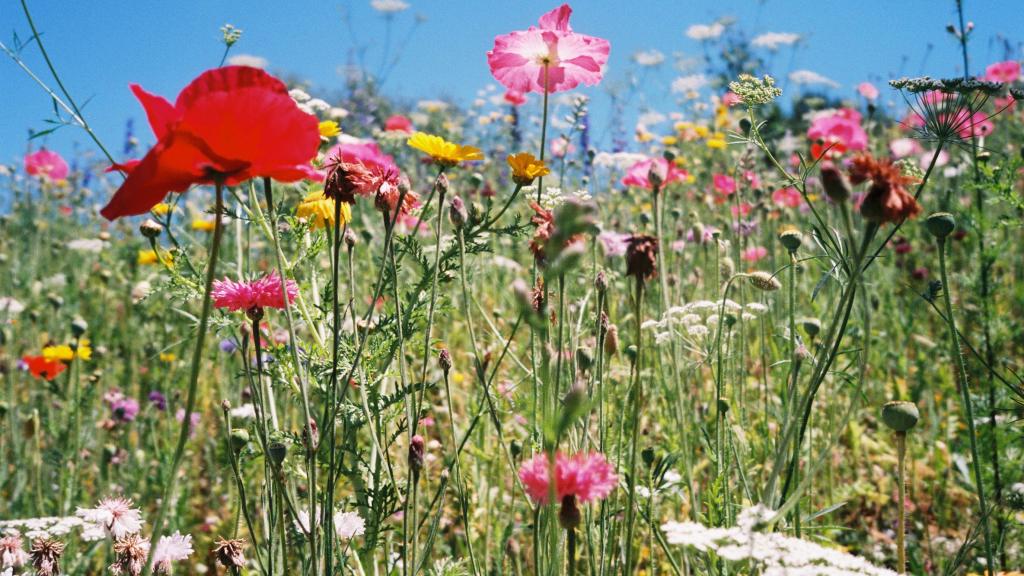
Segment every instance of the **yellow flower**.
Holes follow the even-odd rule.
[[[214,230],[215,226],[215,221],[198,218],[193,220],[191,226],[194,231],[198,231],[209,232]]]
[[[176,359],[176,355],[173,353],[159,353],[159,359],[161,362],[170,363],[174,362]]]
[[[81,339],[78,343],[77,347],[76,352],[77,357],[83,360],[87,361],[91,359],[92,350],[88,339]]]
[[[332,120],[326,120],[328,121],[323,121],[318,124],[319,135],[324,138],[331,138],[340,134],[341,132],[340,128],[337,122]]]
[[[710,132],[707,126],[698,125],[694,127],[694,131],[699,137],[704,138],[708,136]]]
[[[137,263],[140,265],[147,265],[154,264],[161,261],[161,257],[165,264],[170,264],[173,262],[173,258],[170,253],[166,253],[161,256],[157,254],[157,252],[153,250],[139,250],[138,254]]]
[[[512,179],[517,185],[524,186],[531,185],[534,179],[550,174],[550,170],[542,160],[538,160],[530,153],[525,152],[507,156],[507,162],[512,171]]]
[[[43,358],[49,361],[72,361],[75,355],[70,346],[66,345],[54,345],[44,347],[42,351]]]
[[[168,204],[164,203],[157,203],[151,210],[152,213],[159,216],[161,215],[165,215],[170,212],[172,207]]]
[[[452,374],[452,382],[457,385],[462,384],[465,380],[465,376],[462,372],[458,371],[454,371]]]
[[[329,225],[333,226],[335,214],[335,200],[324,196],[322,188],[316,188],[306,195],[296,209],[296,217],[306,219],[313,229],[320,229]],[[351,221],[351,210],[348,203],[341,202],[341,220],[339,224],[343,225]]]
[[[662,139],[662,144],[667,146],[671,146],[676,144],[679,140],[674,136],[663,136]]]
[[[407,144],[411,147],[427,154],[438,164],[447,167],[453,167],[465,161],[482,160],[483,156],[480,150],[476,147],[459,145],[448,141],[438,136],[417,132],[408,139]]]
[[[724,149],[727,147],[727,143],[725,139],[716,136],[707,140],[706,143],[707,147],[713,149]]]

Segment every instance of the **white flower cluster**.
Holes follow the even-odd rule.
[[[46,517],[8,520],[0,521],[0,534],[18,536],[23,536],[30,541],[39,538],[65,536],[75,529],[80,530],[80,537],[86,541],[95,541],[105,537],[105,529],[98,524],[91,522],[77,516],[67,516],[65,517]]]
[[[670,341],[673,337],[682,337],[686,339],[702,339],[710,334],[712,329],[717,326],[719,319],[719,312],[724,308],[725,313],[740,317],[744,321],[752,321],[757,319],[758,315],[767,311],[767,306],[758,302],[749,303],[744,306],[730,299],[716,301],[701,300],[669,308],[660,320],[648,320],[642,324],[641,328],[655,331],[655,341],[659,344]]]
[[[646,160],[648,157],[643,154],[631,152],[614,152],[612,153],[603,151],[596,154],[593,161],[594,166],[601,167],[612,168],[620,170],[625,170],[637,163]]]
[[[315,115],[319,113],[329,112],[333,109],[328,102],[318,98],[314,98],[302,89],[296,88],[289,91],[289,95],[297,104],[300,109],[307,113]]]
[[[760,526],[774,513],[762,504],[742,511],[737,520],[737,526],[729,528],[715,528],[692,522],[669,522],[661,526],[669,543],[691,547],[703,552],[713,551],[718,557],[731,562],[750,562],[751,568],[757,567],[764,576],[896,576],[895,572],[874,565],[862,558],[831,548],[775,532],[759,532]]]
[[[581,202],[589,201],[592,197],[588,190],[582,189],[567,193],[563,191],[560,187],[545,187],[545,190],[541,193],[539,205],[546,210],[553,210],[563,204],[569,199],[574,199]],[[525,198],[529,199],[536,198],[537,189],[536,185],[522,187],[522,191]]]

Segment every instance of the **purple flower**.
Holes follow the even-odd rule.
[[[604,248],[606,256],[611,257],[616,257],[624,255],[631,235],[610,231],[600,232],[598,237]]]
[[[230,338],[221,341],[219,345],[220,350],[225,353],[230,354],[236,351],[238,346],[234,340]]]
[[[134,421],[140,409],[139,403],[134,398],[122,397],[111,402],[110,407],[114,420],[125,423]]]
[[[167,402],[165,395],[158,391],[154,390],[148,394],[148,400],[157,410],[164,411],[166,410]]]
[[[191,436],[194,432],[196,427],[199,423],[201,418],[200,414],[197,412],[192,412],[190,416],[189,432]],[[185,408],[181,408],[177,410],[175,417],[178,422],[183,422],[185,417]]]

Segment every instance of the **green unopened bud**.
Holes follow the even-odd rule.
[[[233,450],[237,453],[244,449],[250,440],[250,436],[247,430],[240,428],[236,428],[231,431],[231,445]]]
[[[950,235],[956,228],[956,222],[955,218],[952,214],[945,212],[932,213],[927,219],[925,223],[928,230],[932,235],[939,239],[943,239]]]
[[[794,254],[801,246],[803,237],[800,231],[793,229],[782,232],[779,236],[779,241],[787,250],[790,254]]]
[[[899,433],[905,433],[913,428],[917,423],[920,416],[918,408],[914,403],[906,401],[893,401],[885,404],[882,409],[882,422],[891,429]]]
[[[641,455],[643,461],[648,468],[654,465],[656,455],[653,447],[647,447],[642,450]]]
[[[88,328],[88,324],[84,319],[80,317],[76,317],[71,324],[71,332],[75,339],[80,338],[84,335]]]
[[[577,348],[575,357],[577,365],[580,371],[587,372],[593,365],[593,354],[591,349],[586,346],[581,346]]]
[[[821,327],[821,321],[815,318],[807,317],[808,318],[803,318],[797,321],[802,327],[809,337],[814,338],[820,333]]]
[[[281,441],[270,442],[267,450],[272,462],[279,467],[287,455],[287,446]]]
[[[763,271],[756,271],[746,275],[749,284],[762,291],[775,291],[781,288],[781,283],[770,273]]]
[[[629,345],[625,350],[625,356],[629,359],[630,363],[635,363],[637,356],[637,347],[634,345]]]
[[[164,227],[153,219],[146,219],[139,227],[139,231],[144,237],[152,239],[159,237]]]

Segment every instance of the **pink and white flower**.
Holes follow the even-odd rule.
[[[142,524],[141,511],[134,507],[130,499],[117,497],[102,499],[97,507],[92,509],[80,508],[76,509],[76,515],[86,521],[101,526],[115,539],[119,539],[127,535],[137,533],[141,530]]]

